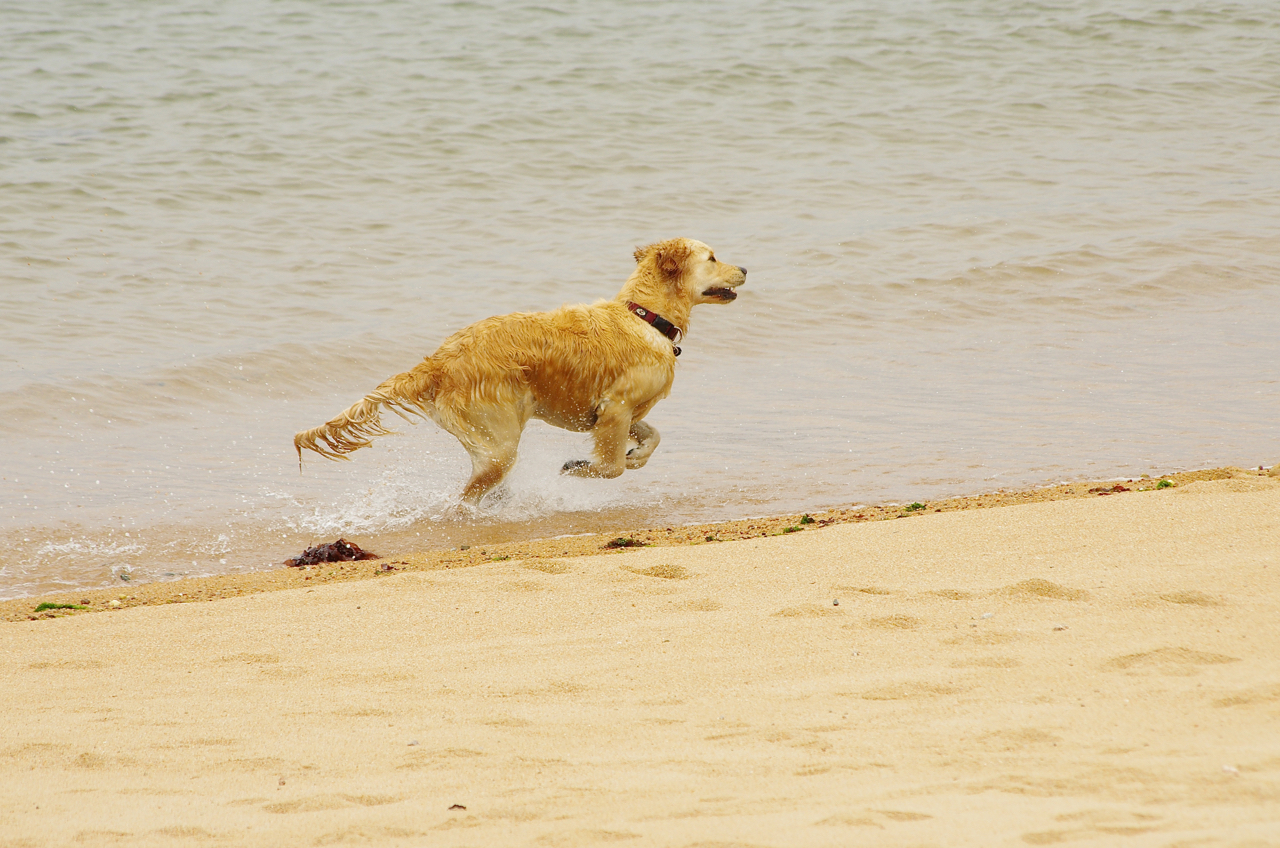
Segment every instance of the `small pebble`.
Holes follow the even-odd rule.
[[[420,744],[418,740],[413,740],[408,743],[409,746],[417,746]]]
[[[1226,773],[1231,775],[1238,776],[1240,773],[1238,768],[1232,765],[1223,765],[1222,770]]]
[[[1053,631],[1064,631],[1068,629],[1068,626],[1064,624],[1058,624],[1053,627]]]
[[[980,617],[983,619],[989,619],[993,617],[995,613],[989,612],[985,613]]]
[[[833,600],[833,606],[839,606],[839,601],[840,600],[837,599]]]
[[[108,603],[108,607],[117,608],[121,606],[121,602],[118,600],[112,600]]]

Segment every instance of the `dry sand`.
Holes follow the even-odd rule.
[[[202,603],[165,603],[0,625],[0,846],[97,845],[765,846],[1094,844],[1232,846],[1280,845],[1280,479],[1241,472],[1164,489],[844,524],[721,544],[673,545],[562,559],[526,558],[319,585],[328,572],[282,572],[292,587]]]

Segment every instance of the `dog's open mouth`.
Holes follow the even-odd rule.
[[[722,287],[712,287],[707,289],[702,293],[704,297],[712,298],[724,302],[730,302],[737,298],[737,294],[733,289]]]

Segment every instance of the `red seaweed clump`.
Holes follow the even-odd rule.
[[[1132,490],[1120,484],[1117,484],[1109,488],[1104,486],[1091,488],[1089,489],[1089,493],[1095,493],[1099,495],[1109,495],[1115,493],[1128,492]]]
[[[378,555],[364,550],[357,545],[340,538],[335,542],[318,545],[307,549],[299,556],[285,560],[285,564],[291,567],[299,567],[329,562],[346,562],[362,560],[379,559]]]

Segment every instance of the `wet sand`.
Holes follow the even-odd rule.
[[[618,532],[650,546],[602,550],[603,536],[417,554],[382,560],[5,602],[0,630],[0,845],[756,845],[1026,845],[1086,842],[1140,846],[1270,844],[1280,824],[1280,478],[1232,468],[1169,480],[1122,481],[902,506],[684,528]],[[85,601],[86,610],[33,612],[36,600]]]

